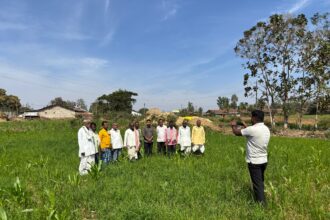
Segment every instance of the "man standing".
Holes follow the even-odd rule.
[[[265,204],[264,185],[264,173],[267,166],[268,159],[267,158],[267,149],[270,138],[270,132],[268,128],[264,123],[264,112],[259,110],[253,110],[251,117],[252,126],[247,127],[243,122],[243,128],[239,127],[236,122],[231,122],[232,130],[235,135],[240,136],[244,136],[247,138],[246,153],[246,162],[248,163],[248,167],[252,183],[256,201],[262,204]]]
[[[129,125],[129,128],[126,130],[124,138],[124,146],[127,147],[128,151],[128,155],[130,160],[137,160],[138,158],[137,152],[139,151],[140,143],[139,138],[139,134],[138,130],[135,129],[135,125],[132,121]]]
[[[163,124],[163,120],[161,119],[159,119],[157,129],[156,127],[157,135],[157,146],[158,152],[159,154],[164,153],[162,154],[166,155],[166,148],[165,144],[166,140],[165,135],[167,127]]]
[[[112,152],[112,159],[113,161],[117,161],[119,156],[120,156],[122,150],[123,144],[123,142],[121,134],[119,128],[118,130],[118,125],[117,123],[113,123],[112,128],[110,131],[111,138]]]
[[[135,121],[134,126],[135,126],[135,130],[138,132],[139,136],[139,146],[141,146],[144,139],[143,136],[142,132],[140,128],[139,123],[138,121]],[[137,155],[138,155],[138,159],[142,158],[142,156],[141,151],[140,153],[141,148],[138,148]]]
[[[100,140],[98,135],[96,131],[96,123],[92,122],[90,125],[90,129],[92,136],[92,141],[95,148],[95,163],[98,164],[99,162],[99,158],[100,158],[99,154],[100,150]]]
[[[201,120],[197,120],[196,124],[197,125],[193,127],[192,132],[192,138],[193,148],[193,152],[196,153],[200,152],[202,155],[205,151],[205,132],[204,128],[201,124]]]
[[[165,137],[167,149],[168,156],[175,154],[176,150],[176,149],[178,134],[177,130],[174,125],[174,121],[171,120],[169,123],[169,127],[166,130]]]
[[[111,152],[110,145],[111,141],[110,139],[110,135],[108,132],[108,122],[106,121],[102,121],[102,128],[99,132],[99,134],[101,145],[100,143],[101,149],[101,156],[104,163],[108,164],[111,160]]]
[[[146,156],[150,156],[152,155],[153,141],[154,131],[151,125],[151,120],[149,119],[147,119],[146,124],[146,128],[145,126],[143,130],[144,144],[144,152]]]
[[[95,162],[95,155],[96,151],[95,147],[93,143],[93,139],[92,134],[90,130],[90,120],[84,120],[84,125],[79,129],[78,134],[79,155],[80,159],[79,172],[80,175],[84,175],[88,174],[88,173],[91,168],[91,167]]]
[[[186,125],[188,125],[187,119],[183,120],[182,126],[180,126],[178,134],[178,142],[180,146],[180,151],[186,155],[190,154],[191,150],[191,136],[190,127]]]

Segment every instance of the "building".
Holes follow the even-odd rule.
[[[24,118],[27,119],[41,118],[46,119],[72,119],[80,117],[85,118],[92,118],[93,114],[89,112],[80,108],[70,108],[57,105],[51,105],[35,111],[25,112],[23,115]]]
[[[132,110],[131,115],[137,117],[143,116],[142,115],[142,114],[136,111]]]

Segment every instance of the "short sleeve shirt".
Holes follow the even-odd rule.
[[[253,125],[241,130],[242,135],[246,137],[247,138],[246,153],[246,162],[249,163],[256,164],[260,164],[267,163],[268,159],[267,158],[268,154],[267,153],[268,144],[270,139],[270,131],[268,127],[263,124],[265,123],[255,123],[257,124]]]

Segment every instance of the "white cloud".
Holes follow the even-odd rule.
[[[104,9],[106,15],[110,9],[110,0],[105,0],[105,6]]]
[[[167,0],[162,0],[162,2],[161,7],[164,13],[164,14],[161,20],[164,21],[165,21],[173,17],[177,14],[179,7],[175,2]]]
[[[291,14],[301,10],[301,9],[305,7],[309,4],[310,0],[298,0],[289,10],[288,8],[288,13],[292,13]]]
[[[113,41],[115,33],[115,29],[111,29],[105,36],[101,42],[100,41],[100,46],[106,46],[108,45]]]

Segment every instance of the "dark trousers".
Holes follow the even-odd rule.
[[[147,156],[153,155],[152,154],[153,143],[152,142],[150,143],[144,142],[144,154]]]
[[[157,146],[158,152],[159,154],[164,153],[162,154],[166,155],[166,149],[165,142],[157,142]]]
[[[253,189],[255,196],[256,201],[261,203],[265,203],[264,186],[264,173],[266,169],[267,165],[267,163],[261,164],[256,164],[248,163],[248,167],[251,179],[253,185]]]
[[[170,156],[174,154],[175,154],[176,150],[176,145],[167,145],[167,150],[168,156]]]

